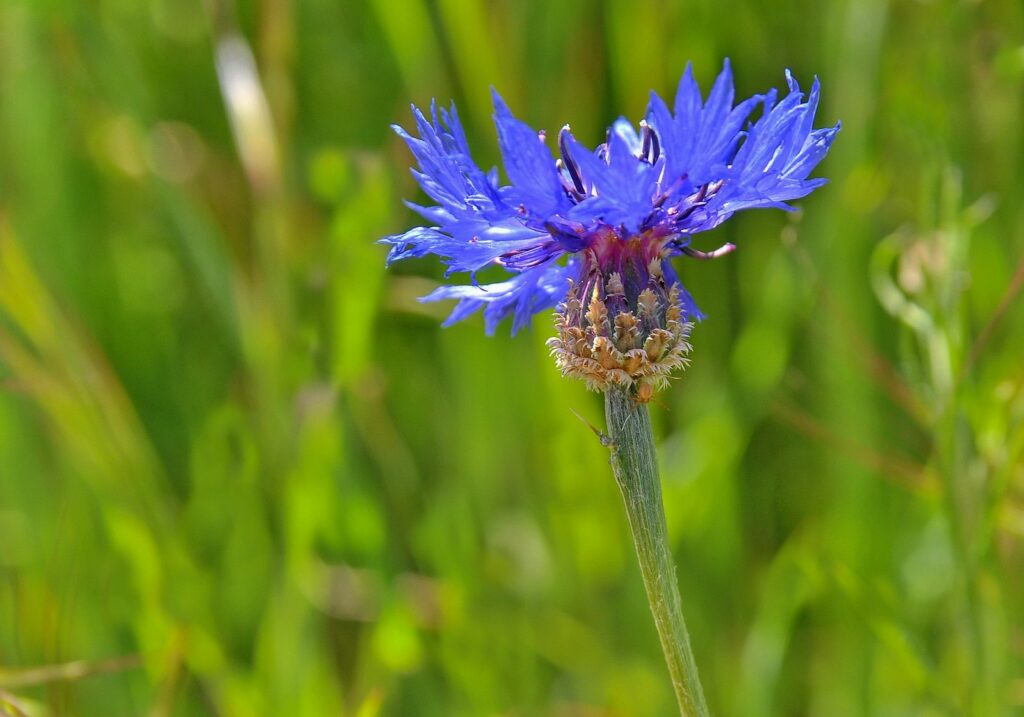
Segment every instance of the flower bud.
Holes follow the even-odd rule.
[[[582,287],[571,281],[566,299],[557,309],[555,321],[557,335],[547,341],[557,366],[563,375],[585,380],[589,389],[603,392],[614,386],[629,388],[635,400],[644,404],[652,399],[656,391],[665,387],[672,372],[687,365],[691,347],[687,341],[693,324],[683,321],[683,310],[680,302],[681,290],[677,283],[667,286],[660,259],[654,258],[647,264],[632,262],[630,275],[625,277],[618,271],[604,273],[594,264],[585,272]],[[580,297],[582,288],[586,297],[586,311]]]

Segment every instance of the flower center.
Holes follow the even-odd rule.
[[[631,388],[636,401],[648,402],[656,390],[662,388],[673,370],[686,365],[690,347],[687,341],[692,324],[685,322],[680,299],[681,289],[677,283],[668,284],[663,267],[665,237],[646,234],[623,239],[613,231],[607,229],[584,252],[580,284],[571,284],[567,297],[556,313],[557,336],[547,342],[562,373],[585,380],[591,389],[603,391],[613,384]]]
[[[650,229],[641,234],[625,237],[608,227],[603,227],[592,234],[592,241],[582,253],[583,263],[581,279],[584,296],[589,294],[596,282],[606,279],[615,273],[623,287],[625,296],[633,303],[640,292],[649,287],[652,275],[663,276],[662,263],[668,259],[667,246],[670,236],[660,229]]]

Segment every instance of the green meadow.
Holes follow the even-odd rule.
[[[7,717],[663,717],[676,709],[607,453],[585,422],[603,426],[602,397],[558,376],[544,343],[553,330],[546,314],[513,338],[507,322],[489,338],[479,317],[442,329],[449,306],[415,301],[445,280],[438,262],[424,258],[385,269],[380,238],[418,223],[401,200],[425,200],[408,170],[413,158],[389,124],[412,125],[409,103],[456,102],[480,165],[499,163],[490,105],[492,84],[522,119],[553,134],[566,122],[592,147],[620,114],[639,121],[651,89],[670,97],[688,60],[705,92],[729,56],[741,98],[784,84],[788,67],[806,89],[817,74],[823,87],[816,125],[844,124],[818,175],[831,180],[791,212],[743,213],[695,242],[705,252],[731,241],[739,250],[712,263],[680,258],[675,267],[708,318],[694,328],[692,366],[651,404],[670,535],[688,624],[711,712],[718,717],[1010,717],[1024,712],[1024,4],[1003,0],[677,0],[0,0],[0,715]]]

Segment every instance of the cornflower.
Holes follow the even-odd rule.
[[[432,104],[429,118],[413,105],[418,137],[395,125],[420,165],[412,172],[434,205],[407,204],[430,223],[380,240],[391,246],[387,262],[435,254],[447,265],[446,275],[469,273],[469,284],[440,286],[422,301],[458,300],[445,326],[482,311],[487,334],[493,334],[502,319],[511,316],[513,333],[527,325],[536,313],[556,307],[556,335],[547,342],[562,373],[604,393],[608,435],[599,432],[623,496],[647,594],[682,715],[708,715],[685,623],[666,528],[647,402],[688,359],[690,328],[702,315],[672,266],[672,257],[715,259],[736,249],[731,243],[707,253],[692,247],[693,236],[718,226],[738,211],[757,208],[793,209],[789,202],[804,197],[827,181],[807,178],[828,151],[840,127],[813,128],[821,89],[816,78],[806,96],[787,70],[788,93],[780,101],[775,88],[734,104],[735,92],[728,59],[705,101],[688,64],[671,109],[654,91],[638,128],[622,117],[607,130],[605,141],[592,150],[577,141],[567,124],[558,132],[556,160],[545,136],[514,116],[497,92],[493,92],[494,120],[508,184],[503,184],[496,168],[485,173],[473,160],[454,104],[447,110]],[[478,284],[475,273],[494,265],[503,268],[509,277],[496,283]]]
[[[429,119],[413,106],[419,138],[395,126],[420,164],[413,173],[435,206],[408,205],[431,223],[381,240],[391,246],[388,262],[435,253],[448,265],[447,274],[469,273],[470,284],[441,286],[422,301],[459,300],[444,325],[450,325],[482,309],[487,333],[493,334],[501,320],[511,315],[513,333],[527,325],[534,314],[558,306],[557,336],[549,342],[562,373],[586,380],[590,388],[633,387],[634,399],[647,402],[673,369],[684,365],[691,322],[703,317],[672,266],[671,257],[717,258],[736,248],[729,243],[709,253],[693,248],[692,236],[716,227],[738,211],[768,207],[792,209],[788,202],[807,195],[827,180],[807,178],[828,150],[840,126],[813,129],[820,88],[816,78],[806,98],[791,73],[786,73],[789,92],[780,102],[774,89],[733,104],[735,92],[728,60],[705,102],[688,66],[680,82],[673,110],[654,92],[638,128],[622,117],[608,129],[605,141],[592,151],[576,140],[567,124],[557,133],[558,160],[547,146],[546,137],[515,117],[495,90],[494,119],[508,184],[502,184],[496,168],[485,173],[473,160],[454,104],[448,110],[432,105]],[[482,285],[476,281],[476,272],[496,264],[511,274],[506,280]],[[757,107],[764,108],[756,122],[747,122]]]

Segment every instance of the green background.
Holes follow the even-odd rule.
[[[386,273],[377,239],[417,222],[400,200],[422,198],[407,170],[411,156],[387,125],[412,122],[407,103],[456,99],[480,164],[498,161],[488,99],[492,83],[527,122],[553,131],[566,122],[591,145],[620,113],[639,120],[650,88],[670,96],[688,59],[705,89],[730,56],[740,97],[784,84],[783,70],[824,83],[818,125],[845,125],[819,174],[832,180],[791,215],[771,210],[738,216],[696,243],[705,251],[732,240],[740,250],[716,263],[679,262],[679,271],[709,318],[694,330],[693,366],[653,406],[670,531],[689,625],[714,715],[1010,715],[1024,712],[1024,300],[1024,6],[1013,1],[865,0],[754,2],[388,0],[1,0],[0,18],[0,703],[9,715],[333,715],[639,717],[673,714],[673,700],[605,450],[573,412],[601,425],[601,398],[559,377],[546,352],[547,315],[518,337],[485,338],[479,317],[443,331],[445,307],[415,302],[442,279],[436,261],[409,262]]]

